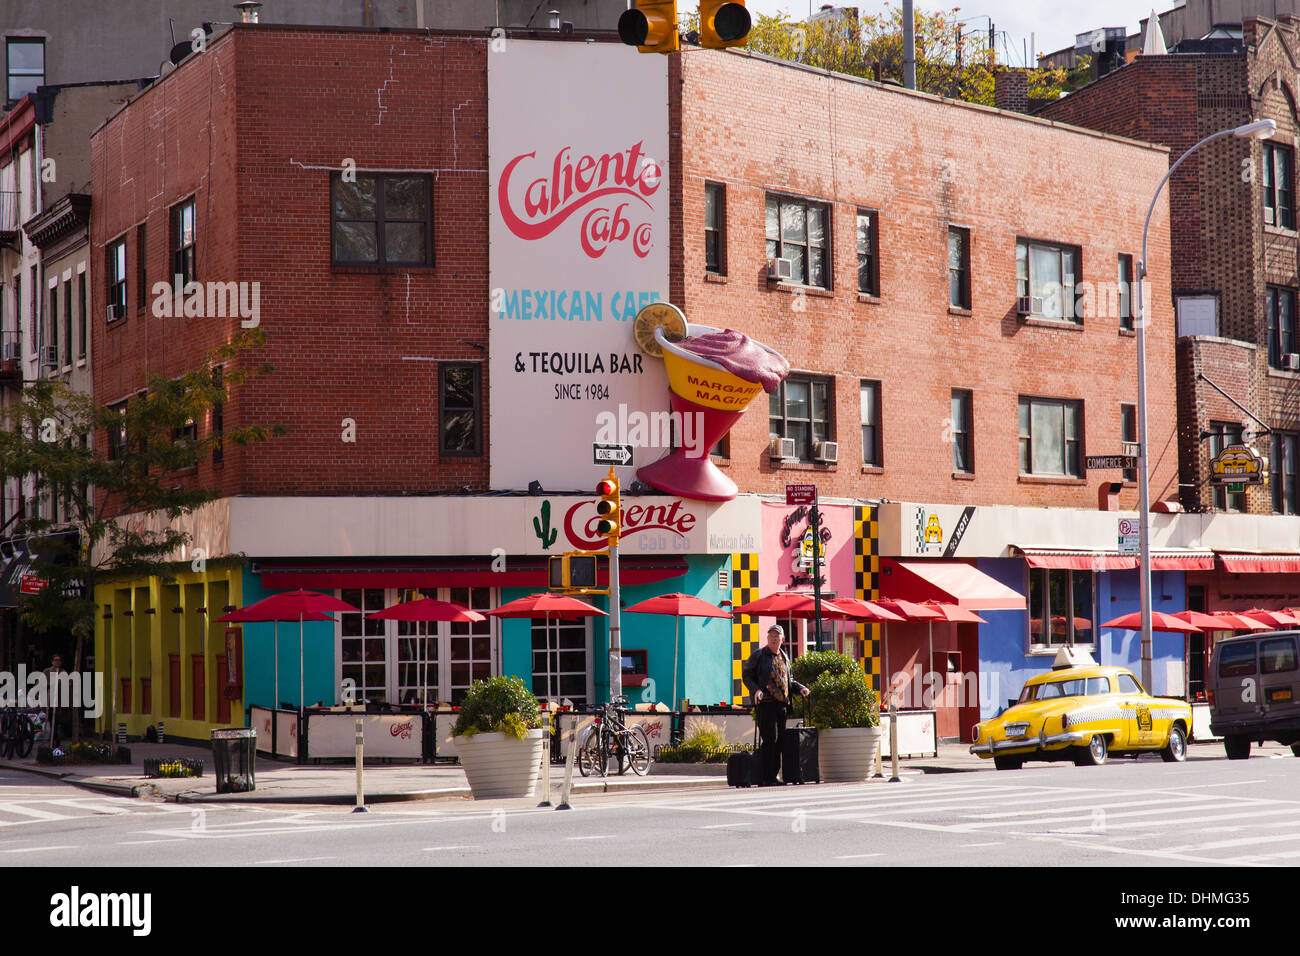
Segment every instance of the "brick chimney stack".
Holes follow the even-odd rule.
[[[1027,71],[1004,69],[996,72],[994,77],[995,87],[994,92],[995,106],[1000,109],[1025,113],[1029,113],[1029,100],[1028,91],[1029,79]]]

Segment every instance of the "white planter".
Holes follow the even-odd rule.
[[[880,727],[866,728],[818,729],[818,746],[820,774],[823,782],[849,782],[865,780],[870,776],[881,738]]]
[[[542,729],[531,729],[522,741],[503,733],[485,733],[455,738],[456,752],[463,767],[475,799],[509,797],[524,797],[533,795],[538,781],[544,741]]]

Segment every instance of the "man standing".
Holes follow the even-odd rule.
[[[754,695],[763,764],[763,785],[777,785],[781,759],[780,738],[784,731],[791,691],[795,691],[806,697],[809,693],[808,688],[791,678],[789,662],[782,651],[784,632],[781,626],[773,625],[767,633],[766,645],[750,656],[743,666],[741,678]]]

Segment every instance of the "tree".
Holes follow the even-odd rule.
[[[38,595],[23,595],[23,622],[39,632],[67,629],[76,639],[74,670],[81,669],[86,638],[93,637],[95,622],[94,582],[99,575],[167,575],[170,556],[189,542],[190,535],[174,527],[176,520],[220,496],[217,489],[189,487],[177,482],[177,472],[194,467],[222,441],[244,446],[288,431],[281,426],[252,425],[200,437],[197,426],[212,409],[228,402],[231,389],[272,371],[271,365],[254,363],[248,352],[265,344],[262,329],[250,329],[208,354],[203,365],[174,379],[152,378],[145,392],[126,403],[125,409],[98,406],[90,395],[44,379],[26,384],[16,401],[0,411],[0,480],[26,477],[34,486],[35,500],[64,501],[66,521],[29,515],[18,522],[15,534],[30,536],[41,545],[33,554],[33,571],[49,583]],[[117,516],[154,513],[167,516],[167,524],[123,520]],[[76,531],[76,535],[48,534],[55,529]],[[96,442],[96,435],[107,435],[107,442]]]
[[[860,17],[797,23],[784,13],[774,16],[758,15],[750,32],[746,48],[754,52],[847,75],[898,82],[903,81],[903,37],[901,9],[895,8]],[[958,7],[945,11],[915,11],[916,88],[923,92],[992,106],[994,102],[994,72],[1003,66],[988,47],[987,33],[968,29],[958,22]],[[1081,86],[1089,80],[1090,58],[1084,57],[1074,69],[1030,69],[1030,97],[1048,99]],[[682,19],[682,33],[697,29],[698,14],[691,12]]]

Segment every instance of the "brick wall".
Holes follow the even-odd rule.
[[[768,459],[768,420],[762,399],[732,429],[730,475],[745,489],[778,493],[787,482],[816,480],[823,494],[965,503],[1096,507],[1098,483],[1119,473],[1094,473],[1078,483],[1035,481],[1019,477],[1018,395],[1084,400],[1085,454],[1120,452],[1120,403],[1136,401],[1134,339],[1118,330],[1118,317],[1088,317],[1080,327],[1029,325],[1016,316],[1016,237],[1023,236],[1081,246],[1084,281],[1115,282],[1118,254],[1137,251],[1150,190],[1168,167],[1166,152],[980,107],[952,106],[930,97],[776,65],[738,54],[681,57],[683,172],[675,181],[681,195],[684,310],[693,321],[740,328],[784,352],[794,369],[834,376],[835,436],[840,444],[838,465],[779,465]],[[765,278],[764,203],[769,190],[831,203],[832,293],[805,292],[769,283]],[[1153,500],[1177,495],[1172,318],[1168,282],[1168,220],[1161,206],[1153,222],[1149,381]],[[857,295],[855,217],[858,206],[880,210],[880,298]],[[704,182],[726,186],[726,281],[706,277],[703,256]],[[972,309],[965,314],[949,310],[947,256],[948,224],[970,228],[972,239]],[[973,390],[975,480],[954,477],[949,430],[951,389]],[[883,470],[862,468],[859,380],[882,382]],[[1136,487],[1127,486],[1120,507],[1135,507]]]

